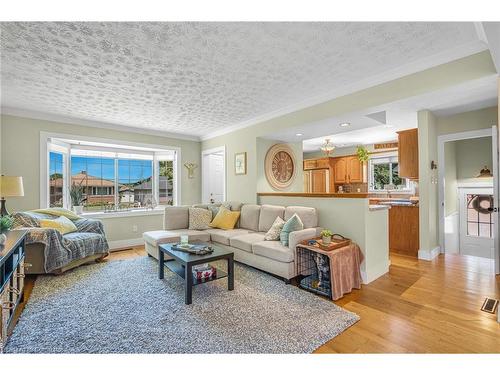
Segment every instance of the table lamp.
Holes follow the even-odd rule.
[[[5,197],[19,197],[24,196],[23,181],[22,176],[7,176],[1,175],[0,178],[0,216],[4,216],[9,215],[5,205]]]

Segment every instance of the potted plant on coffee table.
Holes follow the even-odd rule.
[[[322,238],[322,243],[325,245],[327,245],[331,243],[332,233],[330,230],[327,229],[323,229],[320,234]]]
[[[72,184],[71,189],[70,187],[69,193],[74,213],[78,215],[82,213],[83,211],[83,201],[84,203],[86,199],[84,196],[84,189],[85,188],[80,185],[74,184]]]

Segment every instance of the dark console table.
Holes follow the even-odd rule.
[[[2,352],[13,324],[14,317],[18,308],[24,297],[24,279],[25,275],[24,270],[25,265],[24,261],[25,257],[25,237],[28,230],[13,230],[4,233],[7,238],[4,244],[0,246],[0,352]]]

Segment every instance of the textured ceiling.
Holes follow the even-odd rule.
[[[301,102],[309,98],[325,94],[339,88],[446,51],[479,42],[472,23],[1,23],[1,84],[2,106],[25,109],[80,119],[200,136]]]

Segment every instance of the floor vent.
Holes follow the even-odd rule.
[[[486,298],[481,308],[481,310],[486,312],[494,314],[497,307],[499,303],[499,300],[494,299],[490,298]]]

